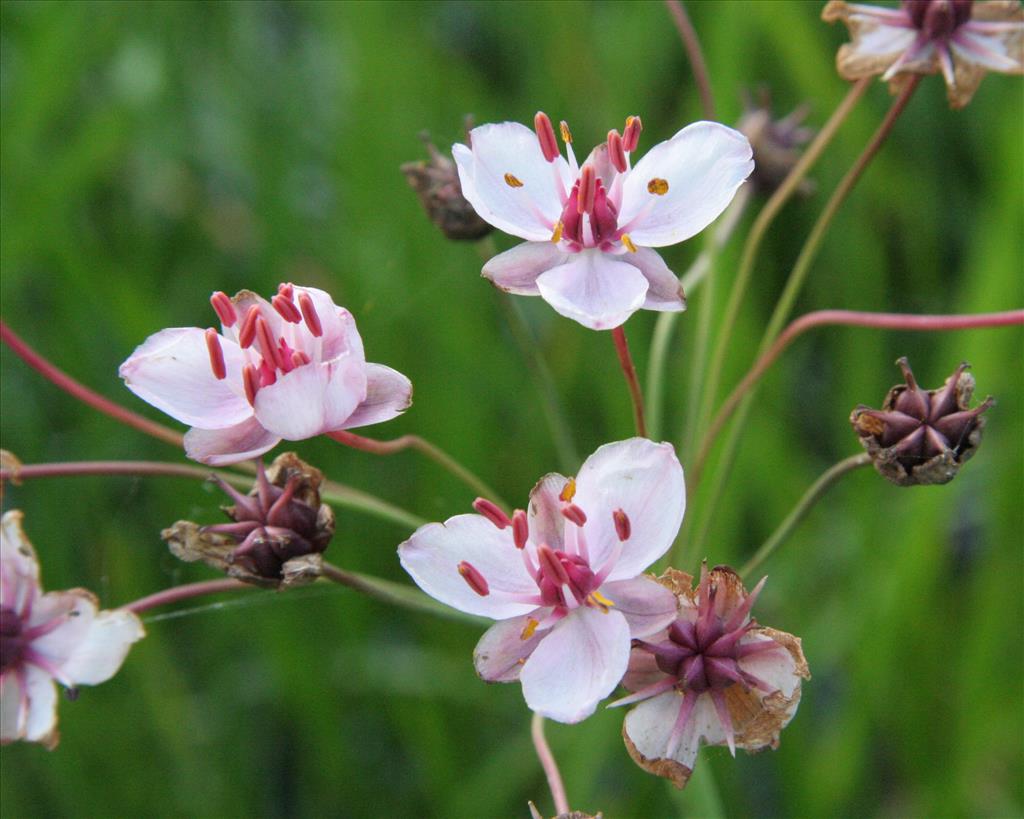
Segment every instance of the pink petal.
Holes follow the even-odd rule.
[[[739,132],[718,123],[698,122],[685,127],[669,140],[655,146],[636,164],[624,181],[619,223],[637,246],[658,247],[678,243],[701,231],[722,213],[731,201],[736,191],[753,169],[752,152],[747,139]],[[654,179],[667,181],[669,190],[661,196],[649,192],[648,186]]]
[[[241,372],[244,364],[244,353],[232,340],[220,337],[228,376],[220,381],[213,374],[203,329],[195,328],[172,328],[160,331],[143,342],[121,366],[119,372],[129,389],[145,401],[183,423],[208,429],[223,429],[237,424],[252,416],[252,409],[244,397]]]
[[[616,610],[624,615],[629,625],[631,638],[645,638],[665,628],[673,622],[677,615],[677,602],[674,594],[649,576],[642,575],[628,580],[622,580],[604,584],[599,590],[601,594],[612,601]]]
[[[635,253],[628,253],[618,258],[638,268],[649,284],[643,308],[656,311],[677,312],[685,310],[686,303],[680,281],[667,266],[661,256],[657,252],[640,246]]]
[[[560,157],[550,165],[543,157],[536,134],[530,129],[518,123],[507,122],[480,126],[470,133],[472,149],[458,143],[453,148],[463,194],[482,218],[505,232],[532,241],[550,240],[555,223],[561,215],[562,206],[555,179],[557,173],[564,189],[569,181],[569,170],[565,159]],[[506,182],[506,173],[520,182],[522,186],[514,187]]]
[[[286,440],[301,440],[341,428],[367,395],[367,380],[364,361],[350,353],[324,363],[311,363],[279,376],[274,384],[260,388],[256,395],[254,409],[257,420],[270,432]]]
[[[321,339],[322,346],[320,360],[327,361],[349,352],[358,360],[365,361],[364,347],[354,319],[349,311],[335,304],[331,296],[323,290],[310,287],[295,287],[295,298],[297,303],[300,293],[304,292],[310,296],[320,321],[323,332]]]
[[[266,430],[253,416],[247,420],[231,428],[210,430],[194,428],[186,433],[184,440],[185,450],[187,457],[210,466],[223,466],[254,458],[270,450],[280,441],[280,437]]]
[[[595,330],[611,329],[620,325],[644,304],[648,287],[647,281],[636,267],[618,260],[598,250],[589,250],[577,254],[568,262],[545,272],[537,280],[537,286],[542,297],[559,313]]]
[[[640,753],[649,760],[670,758],[692,770],[702,736],[708,744],[726,745],[726,739],[710,696],[706,695],[699,696],[684,728],[679,746],[671,758],[667,756],[669,739],[683,700],[683,695],[676,690],[669,691],[637,704],[626,716],[623,730]]]
[[[630,648],[629,626],[624,616],[613,610],[606,612],[586,606],[576,609],[553,627],[536,648],[522,669],[520,676],[527,705],[536,712],[560,722],[575,723],[592,714],[601,700],[612,692],[626,672]]]
[[[24,669],[25,681],[25,691],[28,701],[28,711],[24,716],[23,733],[24,739],[49,745],[56,743],[57,706],[57,690],[52,678],[44,671],[32,665],[26,665]]]
[[[100,612],[92,621],[85,635],[74,647],[67,660],[60,668],[61,674],[75,684],[96,684],[104,682],[115,674],[123,662],[131,645],[146,635],[140,619],[131,612],[119,610]]]
[[[31,646],[32,652],[43,658],[62,684],[71,686],[75,681],[64,675],[61,669],[85,639],[97,614],[96,599],[90,592],[80,589],[61,592],[50,592],[42,596],[33,609],[32,616],[28,624],[28,628],[47,627],[46,633],[33,640]]]
[[[969,26],[961,26],[954,34],[951,43],[954,52],[960,57],[994,71],[1008,73],[1020,73],[1024,72],[1021,62],[1010,54],[1010,42],[1018,42],[1019,34],[1008,33],[988,34],[971,31]]]
[[[535,281],[538,276],[564,262],[569,256],[559,250],[558,246],[549,241],[522,243],[492,258],[483,266],[482,275],[490,280],[499,288],[507,292],[520,295],[540,295]]]
[[[13,670],[0,674],[0,743],[5,744],[21,739],[23,735],[23,720],[21,711],[22,699],[22,689],[16,674]]]
[[[0,520],[0,603],[20,613],[33,605],[39,593],[39,567],[33,546],[23,532],[21,525],[23,514],[20,510],[12,510],[3,514]]]
[[[387,421],[400,414],[412,404],[412,384],[404,375],[384,365],[370,363],[363,366],[366,377],[366,396],[347,419],[340,429],[349,429]]]
[[[782,692],[785,697],[791,697],[794,691],[800,687],[800,680],[793,657],[785,647],[779,644],[776,650],[762,650],[742,658],[739,662],[740,668]],[[753,643],[774,642],[771,638],[755,635],[749,635],[740,640],[739,645],[748,645]]]
[[[561,512],[563,505],[560,495],[569,479],[557,473],[548,473],[531,489],[528,516],[531,541],[537,545],[544,544],[556,549],[560,548],[563,542],[565,519]]]
[[[536,610],[530,614],[499,621],[488,629],[478,643],[474,651],[474,662],[477,673],[484,680],[490,682],[508,682],[518,680],[521,668],[548,631],[534,631],[527,639],[523,640],[523,635],[528,632],[531,619],[540,622],[551,612],[550,607]]]
[[[509,529],[500,530],[480,515],[469,514],[452,517],[443,523],[433,523],[420,527],[398,550],[401,564],[420,588],[436,599],[459,610],[496,619],[504,619],[530,613],[536,609],[536,604],[511,601],[508,595],[537,595],[537,587],[525,569],[520,553],[515,547]],[[458,572],[458,564],[467,561],[482,574],[488,584],[490,593],[486,596],[477,595]]]
[[[630,538],[622,544],[622,554],[606,580],[613,581],[636,577],[669,549],[678,532],[685,509],[685,490],[683,472],[670,443],[656,444],[641,437],[604,445],[586,460],[577,477],[577,490],[575,502],[589,515],[585,530],[591,557],[591,566],[599,570],[619,541],[612,521],[612,511],[622,509],[630,519]]]

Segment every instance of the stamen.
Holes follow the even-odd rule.
[[[253,304],[248,311],[239,331],[238,340],[239,345],[244,349],[248,348],[253,344],[256,334],[256,322],[259,317],[259,307]]]
[[[564,224],[561,220],[557,221],[551,238],[551,242],[556,244],[561,241],[563,235],[564,229]]]
[[[640,134],[642,130],[642,122],[639,116],[629,116],[626,120],[623,135],[623,150],[628,153],[636,150]]]
[[[543,112],[537,112],[534,121],[535,130],[544,157],[549,163],[554,162],[559,155],[559,150],[551,121],[547,115]]]
[[[617,535],[620,541],[624,541],[628,540],[631,534],[631,525],[630,520],[626,513],[621,508],[613,511],[612,515]]]
[[[599,592],[596,590],[590,593],[589,598],[596,603],[607,612],[607,610],[614,607],[614,602],[610,600]]]
[[[302,292],[299,296],[298,300],[302,315],[308,328],[314,337],[320,338],[323,334],[323,331],[321,322],[311,297],[306,292]]]
[[[567,481],[560,493],[559,498],[563,502],[568,503],[572,501],[576,492],[576,483],[574,478],[570,477]]]
[[[210,300],[211,304],[222,324],[226,327],[230,328],[237,322],[237,312],[229,297],[223,291],[216,291],[211,296]]]
[[[571,585],[569,575],[556,554],[551,548],[545,545],[540,545],[537,550],[537,554],[542,575],[546,575],[550,580],[560,586],[565,585]]]
[[[246,398],[250,405],[254,405],[256,394],[258,390],[258,376],[256,368],[251,364],[247,364],[243,369],[243,381]]]
[[[278,293],[289,301],[293,301],[294,297],[294,285],[291,283],[280,283],[278,289]]]
[[[563,142],[568,145],[571,145],[573,141],[572,134],[566,121],[562,120],[560,123],[560,131]]]
[[[458,564],[458,572],[474,592],[481,596],[487,596],[489,593],[489,587],[487,581],[479,571],[468,562],[463,561]]]
[[[593,210],[596,191],[597,178],[592,165],[586,164],[583,168],[580,175],[580,183],[579,196],[577,204],[577,210],[578,214],[591,213]]]
[[[520,635],[520,640],[525,641],[531,638],[537,629],[539,621],[532,617],[528,619],[527,624],[523,629]]]
[[[510,173],[506,172],[504,175],[504,180],[509,187],[515,188],[519,188],[523,187],[523,184],[517,177]]]
[[[627,160],[622,137],[616,129],[609,131],[607,139],[608,155],[610,161],[614,168],[620,173],[625,173],[628,168]]]
[[[273,296],[271,301],[272,305],[282,318],[290,323],[299,323],[302,319],[301,313],[292,301],[281,294]]]
[[[637,247],[633,242],[628,234],[624,233],[620,238],[624,246],[632,253],[637,253]]]
[[[529,526],[526,513],[521,508],[514,511],[511,523],[513,532],[513,538],[516,548],[523,549],[526,545],[529,535]]]
[[[649,193],[660,196],[664,195],[669,191],[669,185],[666,179],[658,178],[652,178],[648,183],[647,188]]]
[[[205,339],[211,365],[211,368],[216,379],[223,380],[226,378],[226,367],[223,350],[220,344],[220,336],[214,328],[209,328],[205,334]]]
[[[479,496],[472,504],[475,511],[479,514],[486,518],[500,530],[512,525],[512,522],[506,514],[493,502]]]
[[[583,510],[575,504],[571,503],[561,508],[561,513],[565,518],[580,528],[586,523],[587,517]]]
[[[272,363],[274,369],[284,369],[284,362],[280,351],[271,333],[270,327],[267,321],[261,316],[256,319],[256,334],[259,341],[259,345],[265,361]]]

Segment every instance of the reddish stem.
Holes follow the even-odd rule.
[[[88,388],[58,368],[37,352],[0,320],[0,338],[24,361],[31,367],[72,396],[118,421],[180,448],[183,444],[183,437],[181,433],[146,418],[122,407]]]
[[[546,776],[558,816],[565,816],[570,814],[570,808],[564,784],[556,761],[546,740],[544,732],[544,716],[534,713],[531,724],[531,735],[536,752]]]
[[[641,437],[647,437],[642,393],[634,364],[631,357],[624,329],[621,325],[613,329],[612,334],[618,356],[632,399],[637,434]]]
[[[678,30],[687,54],[698,90],[705,119],[715,120],[715,108],[707,69],[698,37],[682,3],[677,0],[666,0],[666,5]]]
[[[63,462],[21,465],[0,469],[0,481],[10,480],[15,483],[28,479],[67,476],[96,475],[147,475],[176,476],[205,479],[215,474],[214,470],[182,464],[142,461],[83,461],[81,462]]]
[[[131,611],[137,614],[161,606],[200,596],[228,591],[233,591],[254,587],[238,580],[230,578],[204,581],[168,588],[125,605],[121,609]]]
[[[1024,309],[984,314],[923,315],[835,310],[822,310],[809,313],[791,322],[748,372],[722,405],[711,424],[701,449],[690,469],[690,486],[696,484],[715,440],[741,401],[791,342],[805,331],[823,325],[838,325],[922,332],[991,328],[1024,324]]]

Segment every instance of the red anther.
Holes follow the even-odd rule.
[[[280,283],[278,289],[278,293],[289,301],[293,301],[294,297],[294,285],[290,283]]]
[[[256,394],[259,388],[257,370],[252,364],[246,364],[243,369],[243,382],[247,401],[250,405],[254,405]]]
[[[299,310],[291,300],[281,294],[274,296],[271,300],[272,305],[279,314],[287,321],[291,323],[298,323],[302,320],[302,316]]]
[[[487,519],[499,529],[507,528],[512,522],[506,514],[493,502],[487,499],[478,497],[473,503],[473,507],[475,511]]]
[[[525,511],[518,509],[514,511],[511,523],[513,532],[513,538],[516,548],[523,549],[528,541],[529,533],[529,528],[528,521]]]
[[[220,344],[220,336],[214,328],[209,328],[205,333],[205,340],[209,355],[212,370],[214,375],[218,380],[222,380],[226,378],[226,367],[223,350]]]
[[[631,532],[631,525],[628,515],[621,509],[615,509],[612,514],[617,535],[620,541],[624,542],[630,538]]]
[[[582,508],[573,503],[569,503],[561,509],[561,513],[565,518],[580,528],[586,523],[587,517]]]
[[[248,348],[253,344],[256,334],[256,322],[259,317],[259,306],[253,305],[249,309],[239,331],[238,340],[239,345],[244,349]]]
[[[579,198],[577,204],[577,210],[579,214],[591,213],[593,209],[596,192],[597,179],[592,165],[586,164],[582,169],[579,180],[580,185]]]
[[[458,565],[458,572],[474,592],[481,596],[487,596],[489,593],[489,586],[483,575],[474,567],[469,563],[465,561],[461,561]]]
[[[629,153],[636,150],[642,128],[642,122],[639,116],[631,116],[626,119],[625,128],[623,134],[623,148],[625,152]]]
[[[552,124],[548,116],[543,112],[537,112],[534,121],[535,129],[545,161],[553,162],[560,154]]]
[[[267,321],[260,315],[256,321],[256,334],[259,342],[259,346],[265,362],[271,364],[274,369],[284,369],[284,361],[280,350],[275,340],[272,335],[270,327]]]
[[[298,298],[299,306],[306,323],[310,331],[314,337],[320,337],[323,333],[322,325],[312,300],[308,293],[302,291]]]
[[[543,544],[537,548],[538,561],[540,566],[540,573],[557,586],[561,586],[571,582],[568,574],[555,552],[549,547]]]
[[[625,173],[627,169],[627,160],[625,151],[623,145],[623,138],[616,129],[609,131],[607,139],[608,155],[610,161],[614,168],[620,173]]]
[[[230,298],[227,294],[221,291],[216,291],[211,296],[210,300],[211,304],[222,324],[226,327],[232,327],[237,320],[237,312]]]

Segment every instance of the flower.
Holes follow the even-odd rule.
[[[533,711],[562,722],[578,722],[593,713],[598,702],[612,691],[627,669],[631,638],[651,635],[675,619],[675,597],[653,579],[639,574],[669,548],[681,525],[685,504],[684,474],[671,446],[635,438],[602,446],[584,462],[575,480],[552,473],[541,479],[530,493],[529,514],[518,509],[510,520],[495,504],[479,498],[474,505],[479,514],[460,515],[421,527],[399,549],[401,563],[420,588],[437,599],[460,610],[498,620],[480,639],[473,656],[478,674],[488,682],[521,680],[526,703]]]
[[[772,107],[771,92],[765,85],[758,90],[756,101],[747,91],[743,95],[743,113],[736,127],[750,141],[754,158],[754,169],[749,181],[758,192],[768,195],[774,192],[787,177],[800,158],[800,149],[814,136],[814,130],[802,124],[810,108],[805,104],[798,107],[782,118],[776,119]],[[800,193],[806,195],[812,192],[814,187],[810,180],[804,179],[797,188]]]
[[[741,133],[717,123],[698,121],[652,149],[632,168],[630,155],[636,148],[641,129],[640,117],[628,117],[623,135],[611,130],[605,143],[595,148],[581,167],[577,164],[567,124],[560,124],[567,159],[560,155],[550,119],[540,111],[535,118],[535,132],[520,124],[508,122],[477,127],[470,132],[471,148],[457,143],[453,149],[464,196],[487,223],[528,241],[489,260],[482,273],[501,289],[520,295],[540,295],[559,313],[595,330],[619,327],[635,310],[682,311],[686,305],[678,280],[652,248],[675,244],[700,232],[722,213],[753,168],[750,145]]]
[[[623,735],[630,756],[644,769],[684,787],[690,777],[701,740],[710,745],[727,745],[734,756],[736,746],[749,751],[778,746],[779,734],[795,715],[801,694],[801,679],[810,677],[798,637],[758,625],[749,614],[766,578],[748,595],[737,573],[723,565],[709,571],[704,563],[696,591],[690,575],[670,568],[659,580],[679,597],[680,613],[677,621],[650,641],[635,641],[624,685],[635,693],[612,703],[612,707],[639,703],[624,720]]]
[[[129,611],[98,611],[96,598],[84,589],[42,594],[35,551],[21,529],[22,512],[15,510],[5,513],[0,521],[0,741],[4,744],[17,740],[37,741],[52,750],[59,740],[56,728],[57,691],[54,680],[72,690],[79,684],[98,684],[112,677],[122,664],[131,645],[146,634],[138,617]]]
[[[941,71],[945,79],[950,107],[960,108],[968,104],[987,70],[1013,74],[1024,74],[1024,8],[1015,0],[904,0],[897,9],[831,0],[821,14],[826,22],[843,21],[849,30],[852,42],[841,46],[837,55],[837,70],[844,79],[853,80],[880,74],[882,80],[891,81],[892,90],[898,90],[907,73],[930,74]]]
[[[263,454],[283,439],[300,440],[328,432],[388,421],[410,406],[412,386],[407,378],[389,367],[365,362],[362,342],[350,312],[334,304],[329,295],[319,289],[282,284],[270,302],[245,289],[231,299],[222,292],[214,292],[210,300],[223,329],[169,328],[150,336],[120,367],[119,373],[134,394],[192,428],[184,437],[187,457],[211,465],[231,464]]]
[[[960,364],[942,387],[926,391],[919,389],[907,360],[904,356],[896,362],[903,372],[906,384],[892,387],[879,411],[860,404],[852,413],[850,421],[879,473],[896,485],[943,484],[953,480],[963,463],[973,456],[980,442],[985,420],[982,415],[995,401],[990,397],[973,409],[968,409],[975,385],[973,377],[966,371],[967,363]]]

